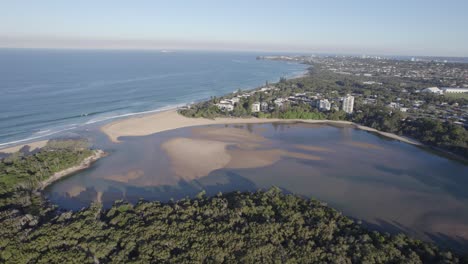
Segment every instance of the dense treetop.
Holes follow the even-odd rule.
[[[41,151],[34,153],[17,152],[3,159],[0,163],[0,196],[14,191],[19,188],[33,189],[37,187],[37,184],[53,175],[54,173],[78,164],[85,158],[91,155],[92,151],[88,149],[87,142],[82,140],[50,140],[47,144]]]
[[[200,195],[195,199],[184,199],[173,203],[141,202],[135,205],[118,200],[110,210],[104,210],[97,204],[75,213],[69,212],[57,215],[32,227],[28,226],[28,219],[24,220],[18,212],[3,211],[0,217],[2,224],[1,233],[2,239],[0,260],[13,263],[56,263],[60,262],[91,263],[273,263],[459,263],[463,261],[450,252],[440,250],[431,244],[411,239],[403,235],[392,236],[366,230],[352,220],[315,200],[310,200],[291,195],[284,195],[277,189],[272,189],[267,192],[221,194],[210,198]],[[22,227],[17,222],[20,218],[25,223]]]

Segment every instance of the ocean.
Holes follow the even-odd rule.
[[[258,87],[267,81],[276,82],[281,77],[292,77],[304,73],[307,69],[306,65],[274,61],[256,60],[257,53],[223,52],[203,52],[183,51],[171,52],[147,51],[64,50],[0,49],[0,148],[59,135],[77,129],[82,129],[89,125],[131,115],[160,111],[232,92],[239,89],[248,89]]]

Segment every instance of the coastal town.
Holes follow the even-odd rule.
[[[244,91],[240,90],[221,97],[213,97],[209,100],[189,105],[179,110],[182,115],[189,117],[217,118],[222,117],[248,117],[286,119],[340,120],[349,121],[375,129],[415,139],[429,146],[465,157],[467,157],[468,134],[466,130],[468,126],[468,64],[439,61],[400,60],[377,57],[314,56],[271,56],[256,58],[260,60],[278,60],[305,64],[310,66],[306,75],[290,79],[282,78],[276,83],[272,84],[268,82],[258,88]]]
[[[293,81],[287,86],[284,79],[275,85],[267,84],[257,89],[243,92],[239,91],[229,96],[223,97],[213,103],[219,110],[229,115],[235,111],[237,105],[242,105],[249,113],[268,113],[284,110],[291,106],[308,105],[313,109],[322,112],[335,112],[342,111],[347,114],[351,114],[355,111],[357,103],[357,113],[362,105],[383,105],[390,111],[399,111],[410,117],[418,118],[423,117],[431,118],[443,121],[449,121],[464,127],[468,127],[468,68],[467,64],[445,62],[423,61],[413,58],[408,61],[400,60],[395,60],[379,57],[309,56],[268,56],[256,58],[261,59],[291,61],[311,65],[310,71],[317,76],[317,72],[325,77],[334,77],[337,81],[328,90],[322,83],[309,87],[302,87]]]
[[[218,102],[220,103],[215,103],[219,110],[227,112],[232,112],[239,103],[244,100],[259,93],[263,93],[260,97],[267,98],[262,101],[256,101],[251,104],[250,109],[250,113],[265,113],[272,112],[276,110],[283,110],[290,106],[296,106],[302,104],[307,104],[316,109],[323,112],[332,110],[337,111],[341,110],[348,114],[352,114],[354,105],[354,96],[348,94],[348,95],[341,97],[337,97],[332,99],[324,98],[319,94],[315,95],[311,95],[307,93],[296,93],[287,97],[275,97],[274,92],[280,89],[273,87],[264,87],[259,90],[256,90],[240,94],[228,99],[223,99]]]
[[[343,75],[349,75],[367,77],[392,77],[408,79],[413,79],[422,81],[435,82],[436,86],[443,87],[457,87],[468,88],[467,80],[468,78],[468,64],[462,63],[452,62],[451,58],[442,59],[434,58],[417,58],[413,57],[404,59],[390,58],[379,56],[318,56],[260,56],[256,59],[286,61],[309,64],[319,68]]]

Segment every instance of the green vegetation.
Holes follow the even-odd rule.
[[[442,96],[424,93],[418,93],[417,91],[430,86],[435,86],[439,83],[423,80],[402,79],[397,77],[381,77],[372,79],[380,84],[365,85],[366,78],[359,76],[337,74],[326,70],[322,70],[314,65],[308,76],[289,80],[283,79],[274,85],[277,89],[265,92],[257,90],[247,98],[242,98],[232,112],[220,111],[214,104],[226,99],[242,94],[242,91],[194,105],[189,109],[181,110],[180,113],[189,117],[205,117],[209,118],[222,117],[248,117],[255,116],[261,118],[347,120],[383,131],[411,137],[433,147],[460,155],[468,159],[468,133],[464,127],[454,123],[456,119],[446,117],[458,111],[456,105],[468,105],[468,99],[459,94]],[[285,98],[297,94],[305,94],[308,98],[316,96],[329,99],[332,106],[332,111],[319,112],[310,101],[287,102],[281,107],[275,106],[272,102],[278,98]],[[352,93],[355,97],[354,113],[349,115],[340,110],[340,97]],[[410,107],[417,100],[423,102],[418,111],[411,109],[406,113],[387,107],[392,101]],[[267,102],[270,106],[274,105],[268,112],[251,113],[252,102]],[[366,99],[374,99],[374,104],[365,104]]]
[[[142,201],[134,205],[119,200],[109,209],[103,209],[100,204],[94,204],[90,207],[77,212],[59,212],[44,200],[40,193],[34,191],[35,183],[54,171],[74,165],[90,153],[82,144],[52,142],[46,149],[29,156],[14,156],[1,162],[2,173],[0,177],[4,190],[1,195],[2,203],[0,210],[0,263],[203,263],[388,263],[466,263],[468,259],[463,259],[449,251],[442,250],[431,244],[408,238],[405,234],[395,236],[367,230],[358,223],[316,200],[283,194],[279,189],[274,188],[266,192],[222,194],[209,198],[202,192],[195,198],[166,203]],[[12,178],[17,179],[14,187]]]
[[[443,95],[445,96],[444,97],[451,99],[457,99],[468,100],[468,93],[447,93]]]
[[[403,235],[392,236],[366,230],[352,220],[315,200],[309,200],[290,195],[284,195],[277,188],[267,192],[245,193],[234,193],[208,198],[201,194],[195,199],[184,199],[173,203],[143,202],[133,205],[118,200],[110,210],[104,210],[97,204],[78,212],[69,212],[47,219],[26,218],[11,211],[1,212],[1,250],[0,261],[15,263],[56,263],[60,262],[89,263],[183,263],[323,263],[459,263],[464,261],[449,251],[442,251],[431,244],[411,239]],[[29,223],[34,220],[39,223],[32,228]]]
[[[212,119],[216,117],[220,117],[224,115],[223,114],[214,104],[213,106],[213,98],[212,100],[194,105],[194,106],[189,109],[185,109],[178,111],[185,116],[189,117],[198,118],[207,118]]]
[[[421,142],[431,146],[447,150],[460,155],[464,157],[468,157],[468,131],[462,127],[449,122],[443,122],[428,118],[418,118],[416,119],[408,118],[402,113],[398,111],[394,111],[390,114],[384,107],[378,106],[362,106],[360,112],[352,116],[351,121],[383,131],[411,137],[417,139]]]
[[[35,189],[40,182],[48,178],[57,172],[78,164],[85,158],[91,155],[93,152],[85,147],[86,142],[70,140],[65,141],[61,140],[60,141],[52,140],[39,152],[31,155],[27,155],[20,152],[17,152],[4,159],[0,163],[0,195],[15,191],[16,188],[29,189]]]
[[[21,202],[21,205],[30,204],[31,192],[38,188],[39,183],[47,179],[55,173],[78,164],[84,159],[92,155],[92,151],[88,149],[87,141],[79,140],[52,140],[40,151],[33,154],[25,154],[21,152],[17,152],[0,161],[0,208],[12,204],[12,201]],[[20,200],[15,199],[16,196],[21,196]]]

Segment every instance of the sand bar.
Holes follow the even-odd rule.
[[[299,152],[289,151],[273,147],[270,140],[259,135],[253,134],[241,128],[206,127],[192,129],[195,131],[192,138],[187,138],[179,137],[168,140],[162,144],[162,148],[169,156],[172,170],[178,178],[188,181],[194,180],[208,175],[213,171],[224,168],[235,169],[244,169],[266,167],[274,164],[283,158],[290,158],[315,161],[322,160],[322,157],[314,155]],[[221,135],[225,129],[227,135]]]
[[[379,131],[369,127],[363,126],[347,121],[321,120],[285,119],[249,118],[218,118],[214,119],[198,118],[188,118],[177,113],[177,110],[170,110],[154,114],[135,117],[116,121],[105,125],[100,130],[107,135],[111,141],[118,143],[120,137],[129,136],[143,136],[179,128],[207,125],[222,124],[240,124],[271,123],[277,122],[286,123],[296,123],[298,122],[312,124],[333,124],[350,125],[362,130],[377,133],[386,137],[401,141],[407,143],[417,145],[422,145],[415,140],[389,133]]]

